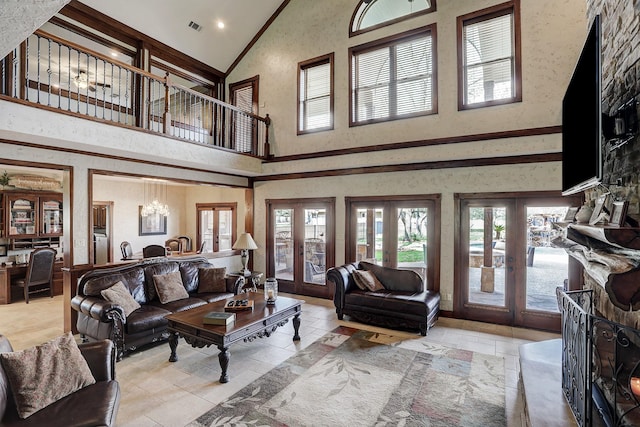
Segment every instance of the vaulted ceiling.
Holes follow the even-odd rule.
[[[116,0],[80,0],[80,2],[114,19],[225,73],[247,46],[279,8],[283,4],[289,2],[281,0]],[[200,26],[198,31],[188,25],[192,22]],[[224,28],[217,27],[219,22],[224,22]]]

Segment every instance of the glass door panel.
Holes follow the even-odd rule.
[[[293,209],[275,209],[274,214],[273,235],[275,236],[274,240],[274,246],[272,250],[274,257],[275,275],[276,279],[289,280],[293,280],[293,266],[294,246],[292,237],[293,235]]]
[[[313,283],[324,284],[325,280],[326,262],[326,243],[325,239],[326,233],[326,209],[304,209],[305,227],[304,252],[305,256],[304,263],[304,282]]]
[[[228,210],[219,210],[218,213],[218,251],[232,250],[233,241],[232,230],[233,230],[232,211]]]
[[[396,267],[400,269],[408,269],[416,271],[424,280],[426,276],[427,262],[427,257],[428,209],[416,207],[400,207],[396,209],[398,221],[397,222],[396,263]]]
[[[382,238],[383,234],[383,208],[358,208],[356,212],[357,217],[356,236],[356,261],[360,261],[365,260],[379,265],[383,265],[383,242]]]
[[[525,232],[527,237],[526,278],[526,309],[557,313],[559,312],[555,290],[561,283],[561,279],[568,277],[569,259],[564,248],[554,246],[554,239],[561,236],[561,231],[552,225],[565,217],[568,206],[544,207],[526,206],[526,228]]]
[[[502,307],[506,307],[505,243],[504,234],[506,219],[506,207],[469,207],[468,234],[469,250],[468,279],[467,286],[468,302],[474,304]]]
[[[214,248],[213,241],[213,222],[214,210],[200,210],[200,233],[201,233],[199,241],[201,242],[205,242],[204,247],[204,252],[213,252]]]

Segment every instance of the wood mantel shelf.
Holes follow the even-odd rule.
[[[585,236],[590,237],[604,243],[620,248],[627,249],[640,250],[640,228],[632,227],[621,227],[602,225],[572,224],[567,225],[567,229],[572,229]]]
[[[569,255],[580,262],[589,278],[589,282],[596,283],[606,292],[611,303],[619,309],[627,312],[640,310],[640,229],[631,227],[620,227],[569,223],[558,225],[566,230],[566,241],[562,243]]]

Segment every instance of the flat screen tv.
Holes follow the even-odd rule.
[[[600,18],[598,14],[592,23],[584,45],[563,99],[562,112],[562,195],[569,195],[591,188],[601,183],[603,177],[602,142],[601,87],[601,39]]]

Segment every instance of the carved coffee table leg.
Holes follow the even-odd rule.
[[[176,362],[178,359],[176,350],[177,350],[179,335],[177,332],[172,332],[169,336],[168,340],[171,351],[171,354],[169,360],[171,362]]]
[[[300,339],[299,333],[300,321],[300,314],[296,314],[293,319],[292,321],[294,329],[294,333],[293,340],[295,341],[299,341]]]
[[[229,362],[230,354],[227,347],[217,346],[220,351],[218,356],[221,369],[220,383],[225,383],[229,382],[229,377],[227,371],[228,366]]]

